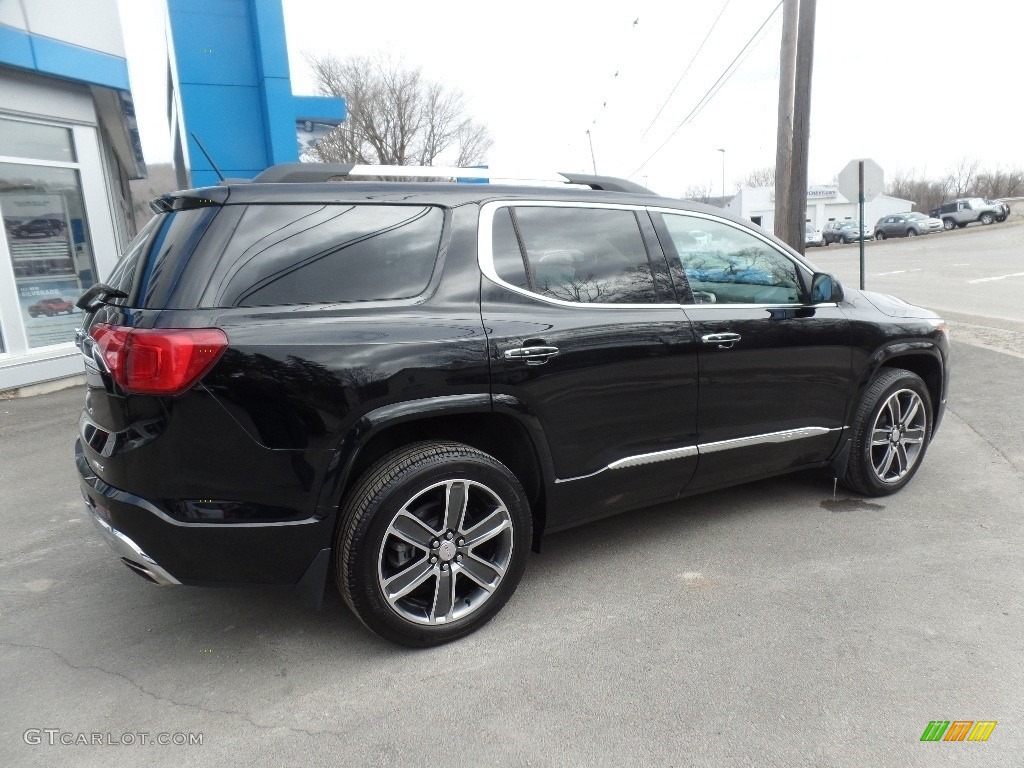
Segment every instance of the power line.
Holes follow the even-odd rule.
[[[708,31],[705,37],[668,95],[662,104],[657,113],[641,135],[641,139],[643,139],[660,116],[690,69],[720,20],[732,0],[727,0]]]
[[[782,0],[779,2],[715,82],[708,90],[687,116],[669,135],[660,146],[631,173],[630,177],[634,176],[663,149],[679,130],[692,120],[724,85],[736,70],[732,68],[740,59],[755,40],[767,26],[783,4]]]

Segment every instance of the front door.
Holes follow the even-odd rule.
[[[655,218],[677,286],[684,285],[688,294],[685,309],[699,347],[698,467],[689,489],[708,488],[827,460],[840,439],[848,394],[851,357],[849,322],[835,303],[809,305],[804,299],[812,271],[762,235],[733,223],[696,214],[662,213]],[[699,243],[688,233],[700,229],[710,237]]]

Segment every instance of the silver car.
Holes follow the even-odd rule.
[[[874,235],[876,239],[883,240],[889,237],[910,237],[943,231],[944,227],[943,223],[940,219],[931,217],[919,212],[895,214],[880,219],[875,226]]]

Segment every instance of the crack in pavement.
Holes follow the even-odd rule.
[[[1024,467],[1021,467],[1011,458],[995,443],[973,426],[965,417],[958,413],[947,404],[947,414],[951,414],[955,417],[981,439],[1001,457],[1013,470],[1019,476],[1024,477]]]
[[[0,647],[46,651],[57,657],[65,666],[78,671],[88,671],[93,670],[122,680],[142,693],[157,701],[183,708],[196,710],[209,714],[220,714],[238,717],[259,730],[285,730],[309,736],[314,736],[326,734],[345,735],[345,732],[330,729],[312,730],[286,725],[270,725],[258,723],[245,713],[237,710],[224,709],[186,702],[159,695],[149,690],[125,674],[94,665],[76,665],[57,650],[46,646],[0,641]]]

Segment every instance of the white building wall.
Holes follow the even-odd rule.
[[[735,214],[759,223],[762,228],[773,232],[775,208],[773,187],[758,188],[742,189],[726,204],[726,209]],[[806,214],[806,220],[819,230],[832,220],[858,219],[858,205],[837,192],[834,196],[809,199]],[[904,213],[912,211],[913,201],[881,195],[865,204],[865,224],[872,227],[880,218],[897,213]]]

